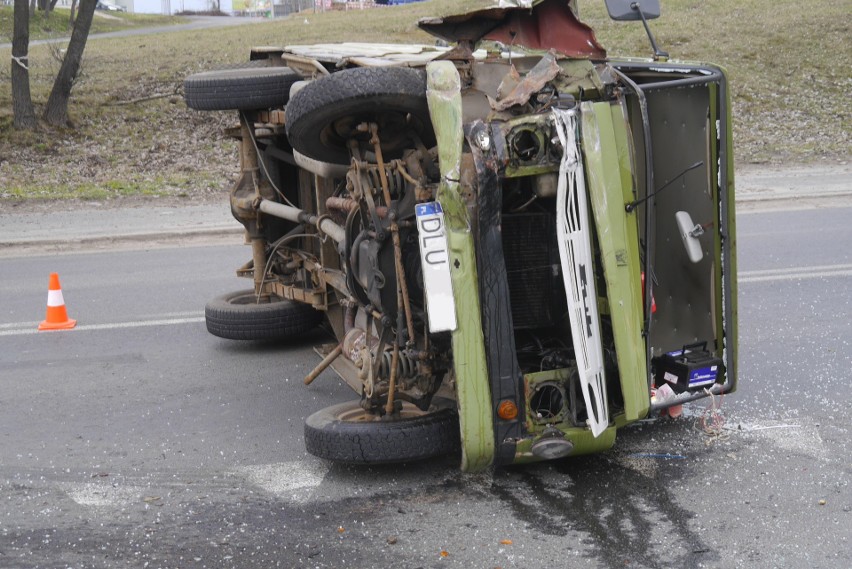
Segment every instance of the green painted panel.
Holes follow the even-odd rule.
[[[588,186],[606,283],[617,360],[624,403],[624,415],[628,422],[647,416],[650,400],[646,370],[645,344],[642,336],[643,314],[638,236],[636,216],[625,211],[626,197],[632,196],[632,176],[627,178],[625,168],[629,160],[627,141],[627,124],[620,106],[614,108],[608,103],[585,103],[581,104],[581,134]]]
[[[573,443],[574,447],[569,456],[578,456],[602,452],[609,449],[614,445],[616,438],[616,426],[610,426],[597,437],[594,437],[589,429],[574,427],[559,430],[564,434],[566,439]],[[536,439],[531,437],[520,440],[517,444],[513,463],[518,464],[537,462],[543,460],[532,453],[532,446]]]
[[[471,232],[469,215],[460,189],[459,178],[463,141],[462,109],[459,74],[451,62],[442,61],[427,64],[427,97],[431,116],[438,143],[439,163],[442,176],[437,198],[444,211],[451,264],[451,276],[457,316],[457,327],[452,334],[454,368],[462,444],[462,470],[466,472],[480,471],[490,466],[494,457],[494,435],[491,397],[484,350],[484,340],[481,323],[474,241]]]

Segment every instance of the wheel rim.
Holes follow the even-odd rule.
[[[341,411],[337,416],[337,419],[342,422],[366,423],[373,422],[379,422],[383,420],[381,416],[369,413],[359,406],[358,407]],[[403,402],[403,406],[398,418],[394,418],[395,421],[401,420],[412,419],[428,415],[430,411],[423,411],[409,402]]]
[[[249,292],[232,297],[228,300],[229,304],[236,305],[252,305],[271,304],[283,301],[283,299],[273,295],[263,294],[259,296],[252,292]]]
[[[334,120],[321,131],[320,138],[323,145],[329,148],[337,150],[348,150],[348,139],[353,138],[363,143],[367,143],[372,137],[372,133],[366,132],[359,132],[357,128],[362,123],[376,123],[378,127],[378,133],[383,151],[390,155],[401,150],[410,140],[409,131],[421,135],[425,128],[420,118],[406,111],[396,110],[387,110],[358,113]]]

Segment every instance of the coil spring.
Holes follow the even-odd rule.
[[[409,356],[401,351],[398,356],[398,363],[397,370],[399,378],[414,378],[417,374],[417,360]],[[391,351],[384,351],[380,363],[379,375],[383,378],[390,378],[390,372],[393,355]]]
[[[404,181],[402,175],[397,169],[386,166],[386,171],[390,193],[399,196],[404,188]],[[381,180],[378,167],[372,167],[367,171],[372,191],[379,194],[382,190]]]

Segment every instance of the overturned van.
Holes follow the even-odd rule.
[[[255,48],[247,65],[189,76],[185,84],[186,104],[199,110],[238,110],[239,126],[228,131],[239,143],[241,176],[231,191],[230,206],[251,244],[251,258],[237,273],[253,280],[253,288],[212,299],[205,311],[210,332],[236,340],[292,339],[319,325],[326,325],[336,340],[316,347],[322,361],[304,380],[307,385],[329,367],[356,392],[351,401],[314,412],[305,423],[306,450],[319,457],[351,463],[405,462],[460,450],[462,470],[600,452],[614,445],[617,429],[685,402],[736,390],[736,262],[730,105],[726,73],[715,65],[670,61],[651,38],[653,58],[610,59],[590,28],[578,19],[574,0],[509,1],[477,12],[420,21],[420,26],[447,45],[329,44]],[[607,1],[613,18],[645,21],[659,15],[659,2]]]

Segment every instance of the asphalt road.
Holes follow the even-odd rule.
[[[265,18],[231,17],[185,16],[186,23],[138,28],[132,28],[111,32],[91,33],[86,40],[93,40],[177,32],[190,31],[221,27],[227,27],[269,21]],[[29,46],[48,44],[64,43],[70,40],[70,36],[29,41]],[[0,43],[0,49],[11,48],[12,43]]]
[[[324,339],[321,332],[292,347],[239,344],[213,338],[204,331],[202,304],[213,295],[245,286],[231,274],[249,253],[242,245],[0,258],[0,567],[238,567],[407,567],[643,567],[846,568],[852,566],[852,511],[851,466],[852,290],[852,207],[745,213],[739,219],[741,390],[720,402],[728,430],[714,439],[694,428],[705,404],[691,406],[680,421],[657,420],[621,432],[615,449],[607,454],[468,476],[457,472],[458,458],[382,468],[348,468],[308,457],[302,447],[302,422],[307,414],[350,396],[328,371],[306,389],[300,380],[317,361],[309,346]],[[47,274],[59,271],[70,316],[80,322],[72,332],[32,334],[43,315]]]

